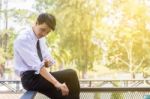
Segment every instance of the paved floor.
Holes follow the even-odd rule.
[[[21,99],[19,98],[23,95],[20,93],[16,94],[12,93],[0,93],[0,99]]]
[[[20,99],[20,97],[24,94],[22,93],[0,93],[0,99]],[[37,95],[36,93],[35,99],[49,99],[49,98],[39,93]]]

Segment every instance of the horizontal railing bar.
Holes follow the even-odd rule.
[[[134,91],[139,92],[150,92],[150,87],[140,87],[136,88],[134,87],[130,88],[132,87],[128,88],[130,87],[126,88],[89,88],[85,87],[87,88],[80,88],[80,91],[83,92],[136,92]],[[3,93],[15,93],[11,91],[7,91],[1,92],[0,90],[0,94]],[[14,92],[17,93],[23,93],[26,91],[24,90],[25,91]]]
[[[125,80],[121,79],[81,79],[79,80],[83,82],[86,81],[150,81],[150,79],[132,79],[134,80],[128,79],[123,79]]]
[[[141,81],[146,80],[150,81],[150,79],[80,79],[80,81]],[[0,80],[0,82],[20,82],[20,80]]]
[[[19,80],[0,80],[0,82],[22,82]]]
[[[117,91],[122,92],[129,92],[127,91],[133,92],[135,91],[138,92],[136,91],[140,92],[144,92],[149,91],[150,93],[150,87],[137,87],[139,88],[134,87],[130,88],[132,87],[129,87],[125,88],[82,88],[80,89],[82,93],[83,92],[113,92]]]

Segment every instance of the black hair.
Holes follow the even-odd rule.
[[[56,22],[56,21],[55,17],[51,14],[46,13],[42,13],[38,16],[37,21],[36,23],[40,25],[41,24],[45,23],[53,30],[55,30]]]

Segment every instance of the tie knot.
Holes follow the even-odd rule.
[[[37,45],[39,42],[39,40],[37,40]]]

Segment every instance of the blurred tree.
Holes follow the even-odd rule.
[[[101,42],[105,42],[106,49],[106,66],[107,66],[112,69],[124,71],[128,71],[130,72],[132,76],[130,77],[135,78],[135,73],[138,72],[142,72],[143,68],[148,67],[149,65],[149,61],[148,61],[150,56],[149,52],[147,50],[149,49],[150,37],[148,24],[150,20],[149,21],[150,18],[148,14],[150,9],[149,8],[144,2],[135,0],[129,1],[131,0],[115,0],[113,1],[107,1],[103,2],[103,6],[101,6],[105,8],[101,8],[101,15],[103,15],[102,20],[101,18],[100,23],[96,23],[95,27],[96,26],[99,26],[94,30],[99,30],[98,32],[96,31],[95,34],[96,38],[99,38]]]
[[[81,72],[82,78],[86,77],[87,70],[92,70],[93,65],[97,64],[100,66],[106,66],[111,69],[114,69],[118,71],[125,71],[130,72],[133,78],[135,78],[135,72],[145,72],[145,70],[149,70],[150,60],[150,24],[150,17],[149,10],[150,12],[150,7],[149,3],[146,3],[146,0],[84,0],[36,0],[34,4],[34,10],[30,11],[25,9],[18,9],[16,8],[8,9],[8,0],[0,0],[0,16],[4,21],[0,20],[0,24],[5,23],[5,29],[0,26],[0,47],[10,55],[3,56],[12,58],[12,49],[13,41],[16,35],[15,33],[20,31],[15,31],[15,27],[9,25],[10,21],[12,21],[20,26],[25,25],[29,25],[34,22],[37,15],[42,12],[47,12],[51,13],[55,15],[57,20],[57,24],[56,31],[51,34],[47,36],[47,43],[53,55],[57,61],[58,69],[67,68],[67,66],[74,67]],[[1,9],[2,5],[5,8]],[[101,71],[98,68],[97,71]]]
[[[59,55],[65,62],[65,64],[68,59],[63,57],[61,57],[64,53],[64,51],[68,53],[70,53],[70,62],[74,62],[76,65],[78,70],[82,72],[82,78],[86,78],[85,77],[87,70],[92,70],[93,65],[94,61],[98,58],[98,55],[100,58],[100,53],[98,52],[96,52],[100,49],[96,46],[98,45],[93,44],[92,39],[92,26],[93,22],[92,9],[89,7],[90,5],[89,1],[81,0],[69,0],[71,1],[65,0],[48,0],[40,1],[42,0],[37,0],[37,9],[43,9],[47,12],[51,12],[52,13],[56,16],[57,20],[57,29],[56,31],[60,36],[61,37],[59,42],[58,43],[59,48],[60,50]],[[43,5],[44,5],[44,8],[41,8],[42,6],[38,6],[42,4]],[[63,53],[61,52],[62,50],[63,52]]]
[[[6,63],[8,59],[9,60],[13,58],[13,43],[17,33],[15,32],[17,32],[22,28],[17,26],[23,26],[24,24],[28,25],[33,22],[36,14],[32,12],[25,9],[21,9],[13,8],[9,7],[9,5],[10,1],[8,0],[0,0],[0,19],[1,17],[0,24],[0,48],[2,48],[5,53],[8,53],[4,56],[2,57],[4,58],[3,62],[0,63],[1,67],[3,65],[4,67],[5,61]],[[20,29],[17,29],[19,28],[20,28]],[[17,30],[18,30],[18,31],[15,31]]]
[[[0,48],[0,77],[2,77],[4,72],[4,68],[5,58],[6,54],[2,48]]]

